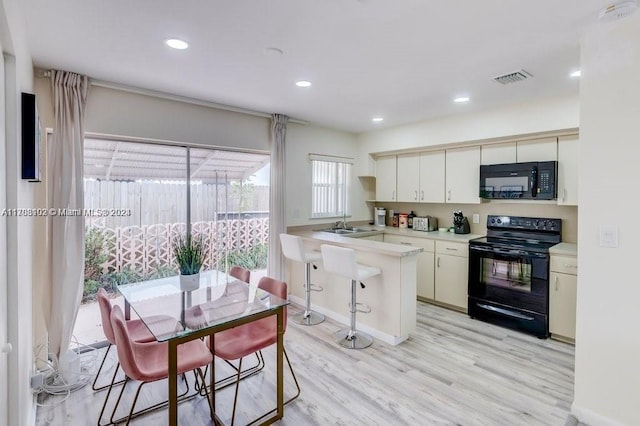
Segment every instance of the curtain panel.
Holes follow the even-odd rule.
[[[51,75],[54,109],[54,129],[49,150],[48,184],[49,206],[57,211],[83,209],[83,156],[85,109],[89,83],[88,77],[65,71],[52,70]],[[84,273],[84,217],[59,214],[50,218],[48,247],[51,258],[50,267],[51,293],[47,324],[49,337],[49,351],[57,356],[58,360],[66,353],[70,342],[83,291]]]
[[[268,275],[279,280],[284,280],[284,262],[281,249],[279,234],[286,232],[285,221],[285,184],[286,180],[285,171],[285,144],[287,125],[289,117],[285,115],[277,114],[273,114],[271,120],[270,151],[270,191],[269,236],[269,254]]]

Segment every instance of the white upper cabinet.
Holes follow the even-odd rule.
[[[557,161],[558,157],[557,152],[557,138],[538,139],[534,140],[522,141],[517,141],[517,162]]]
[[[449,149],[446,150],[446,203],[480,204],[479,191],[480,146],[469,147]]]
[[[397,155],[397,201],[402,202],[419,202],[420,184],[420,156],[417,152],[410,154]]]
[[[481,146],[481,164],[484,165],[501,164],[514,163],[517,161],[516,144],[515,142],[505,143],[493,144]]]
[[[430,203],[445,203],[445,151],[431,151],[429,152],[424,152],[420,154],[420,175],[419,202]]]
[[[396,184],[396,155],[392,156],[384,156],[376,158],[376,201],[397,201]]]
[[[578,183],[579,161],[579,140],[577,135],[573,136],[560,137],[558,140],[558,164],[557,187],[557,201],[558,205],[578,205]]]

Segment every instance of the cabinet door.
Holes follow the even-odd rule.
[[[546,139],[542,139],[523,141],[517,141],[517,162],[551,161],[557,161],[557,138],[548,138]]]
[[[435,300],[444,303],[467,310],[468,302],[468,284],[468,258],[450,255],[445,255],[436,253],[435,278]]]
[[[570,338],[575,340],[576,315],[577,277],[578,276],[555,272],[551,272],[550,277],[549,306],[549,328],[551,333]]]
[[[376,201],[396,201],[396,156],[386,156],[377,158],[376,163]]]
[[[484,165],[498,164],[515,163],[517,158],[516,153],[516,142],[511,142],[509,143],[505,143],[485,145],[481,147],[481,164]]]
[[[570,136],[568,137],[562,137],[558,139],[558,174],[557,178],[558,186],[558,200],[557,198],[558,205],[578,205],[578,187],[579,153],[578,136]]]
[[[430,203],[445,203],[445,151],[433,151],[431,152],[425,152],[420,154],[420,187],[419,202]]]
[[[430,239],[415,238],[389,234],[385,234],[384,238],[384,242],[395,244],[409,245],[421,247],[425,250],[417,255],[417,296],[428,299],[434,300],[434,282],[435,278],[434,271],[434,241]]]
[[[480,204],[479,191],[480,146],[473,147],[461,148],[446,150],[446,203],[453,203]]]
[[[419,202],[420,165],[420,154],[404,154],[397,156],[397,201],[402,202]]]

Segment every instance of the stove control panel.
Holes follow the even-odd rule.
[[[519,217],[513,216],[488,215],[487,220],[487,228],[500,229],[513,229],[539,231],[551,231],[558,232],[561,228],[561,219],[549,218]]]

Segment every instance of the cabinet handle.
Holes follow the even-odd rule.
[[[567,268],[573,268],[577,269],[577,265],[568,264],[564,264],[564,267]]]
[[[558,276],[555,276],[555,291],[558,291]]]
[[[440,257],[438,257],[437,260],[437,267],[440,267]]]
[[[451,199],[451,190],[448,190],[447,193],[448,193],[447,200],[450,201]]]
[[[417,190],[413,191],[415,192],[414,200],[417,201],[418,199],[418,192]]]
[[[565,202],[566,200],[566,188],[563,188],[562,201]]]
[[[421,191],[421,200],[424,201],[424,191],[425,190]]]
[[[400,242],[400,244],[405,245],[410,245],[408,246],[412,245],[411,243],[407,242]]]
[[[392,195],[391,199],[394,200],[395,200],[395,191],[392,191]]]
[[[453,251],[458,251],[458,249],[449,247],[447,247],[446,250]]]

